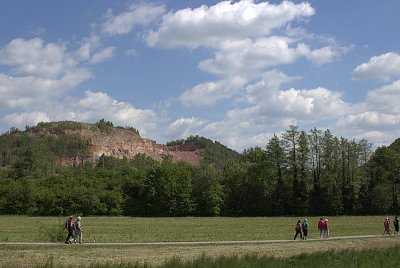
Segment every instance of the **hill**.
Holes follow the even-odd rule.
[[[174,141],[164,145],[150,139],[142,138],[137,130],[131,127],[114,127],[112,123],[103,119],[95,124],[91,124],[69,121],[40,123],[33,127],[26,127],[25,132],[14,128],[0,136],[0,165],[4,167],[16,162],[29,162],[29,158],[45,158],[49,161],[66,166],[78,165],[87,162],[96,163],[102,155],[121,159],[125,158],[131,159],[138,154],[144,154],[157,161],[169,158],[174,162],[183,161],[193,165],[198,165],[204,160],[209,163],[216,161],[216,165],[223,165],[221,159],[239,159],[238,153],[217,142],[201,137],[191,137],[185,140]]]

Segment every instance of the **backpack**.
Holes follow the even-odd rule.
[[[305,231],[306,230],[308,229],[308,222],[303,222],[302,227]]]
[[[65,229],[69,229],[68,228],[69,221],[67,220],[65,224]]]
[[[296,226],[296,231],[300,231],[301,229],[301,225],[299,222]]]

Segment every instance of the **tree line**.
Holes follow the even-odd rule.
[[[132,159],[118,159],[102,155],[95,165],[88,162],[72,167],[59,166],[55,160],[61,155],[84,154],[88,145],[77,137],[28,135],[33,131],[7,133],[0,136],[0,214],[51,215],[66,215],[72,213],[86,215],[171,216],[262,216],[295,215],[351,215],[397,213],[400,172],[400,138],[389,146],[382,146],[373,151],[366,140],[357,141],[336,137],[328,130],[323,131],[315,128],[307,132],[299,130],[297,126],[290,126],[288,130],[269,139],[263,147],[248,148],[239,154],[216,142],[198,136],[170,143],[175,145],[187,142],[196,142],[203,145],[203,161],[199,167],[184,162],[174,163],[167,156],[162,162],[158,162],[143,154],[138,154]]]

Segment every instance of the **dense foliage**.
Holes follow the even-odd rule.
[[[21,132],[15,128],[0,136],[0,214],[59,215],[74,213],[85,215],[118,215],[173,216],[196,215],[206,216],[223,215],[326,215],[398,213],[398,199],[400,176],[400,139],[389,146],[381,146],[374,153],[365,139],[358,142],[333,136],[329,130],[324,131],[313,129],[307,133],[292,126],[280,136],[273,136],[266,144],[264,148],[258,147],[247,149],[241,155],[216,142],[198,136],[169,143],[173,146],[193,141],[204,148],[202,165],[194,166],[182,162],[174,164],[168,157],[160,164],[142,153],[131,159],[118,159],[102,156],[95,165],[87,162],[75,167],[64,167],[57,164],[58,157],[84,155],[88,149],[88,143],[76,136],[63,134],[66,129],[78,129],[84,127],[81,123],[66,122],[54,124],[47,122]],[[112,123],[101,120],[95,125],[101,132],[113,127]]]

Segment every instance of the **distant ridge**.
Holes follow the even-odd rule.
[[[42,147],[47,147],[48,151],[56,157],[55,161],[64,166],[68,166],[80,164],[87,162],[96,163],[102,155],[110,157],[131,159],[138,154],[144,154],[157,161],[161,161],[169,157],[174,162],[184,161],[193,165],[199,165],[204,158],[206,149],[209,151],[210,145],[218,148],[218,150],[226,150],[228,154],[236,155],[235,157],[239,157],[238,153],[218,143],[202,137],[190,137],[185,140],[180,140],[171,142],[166,145],[160,144],[153,140],[142,138],[137,129],[130,127],[114,127],[112,123],[103,119],[95,124],[91,124],[71,121],[67,121],[40,123],[32,127],[26,127],[25,131],[13,129],[2,135],[4,139],[13,136],[26,139],[27,147],[29,144],[42,143]]]

